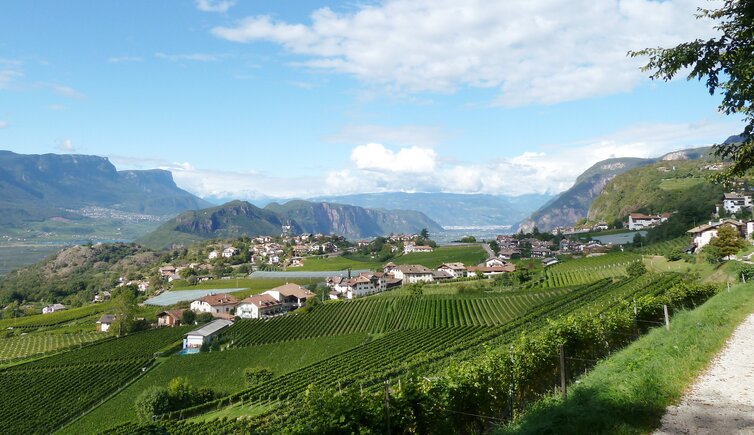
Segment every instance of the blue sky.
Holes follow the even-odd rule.
[[[357,2],[213,0],[155,1],[8,1],[0,3],[0,148],[22,153],[75,153],[107,156],[120,169],[169,168],[180,186],[202,196],[249,198],[309,196],[397,190],[506,194],[562,191],[589,165],[607,157],[656,156],[671,150],[719,142],[743,128],[739,120],[718,114],[719,97],[710,96],[697,81],[652,82],[638,68],[643,61],[626,57],[627,50],[669,45],[714,33],[709,23],[693,19],[695,8],[709,3],[695,0],[549,1],[503,2],[427,0],[394,0]]]

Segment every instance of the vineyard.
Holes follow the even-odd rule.
[[[553,297],[565,294],[566,290],[518,293],[508,296],[440,296],[377,298],[365,298],[326,304],[309,313],[291,316],[282,316],[264,320],[255,319],[238,321],[223,334],[222,340],[236,347],[331,335],[349,334],[357,332],[378,333],[405,329],[476,326],[493,326],[507,322],[521,315],[531,308]]]
[[[0,433],[49,433],[104,399],[130,380],[142,373],[143,369],[151,364],[155,353],[174,343],[186,332],[187,328],[168,328],[138,333],[117,339],[109,339],[46,358],[0,370],[0,423]]]
[[[0,363],[6,362],[48,353],[89,343],[104,338],[105,335],[95,332],[87,332],[83,333],[57,334],[30,334],[4,339],[0,339]]]
[[[196,422],[170,421],[164,423],[178,434],[187,431],[200,434],[204,430],[218,430],[216,423],[234,433],[243,427],[272,432],[280,430],[287,424],[279,415],[291,416],[297,412],[295,406],[286,404],[297,402],[295,398],[311,385],[341,389],[356,386],[363,391],[373,391],[384,379],[399,378],[408,373],[436,373],[446,366],[449,358],[459,361],[473,359],[479,352],[479,346],[485,344],[504,349],[525,331],[537,331],[548,326],[551,319],[557,319],[567,315],[597,318],[611,310],[630,311],[629,300],[657,297],[681,281],[678,274],[644,276],[615,282],[611,278],[578,287],[569,292],[552,296],[531,307],[529,311],[505,322],[486,324],[479,320],[476,326],[463,313],[467,303],[494,302],[497,298],[465,298],[463,303],[440,309],[433,305],[449,299],[432,300],[433,304],[424,304],[414,319],[380,338],[290,373],[215,401],[163,416],[169,420],[185,418],[227,406],[278,403],[279,409],[254,421],[237,423],[215,421],[205,424]],[[439,311],[441,318],[455,319],[451,325],[436,326]],[[138,432],[138,426],[127,425],[118,429],[122,434],[126,429]],[[368,311],[360,311],[365,319],[369,317]],[[466,324],[454,321],[463,318]],[[486,319],[483,313],[477,319]]]
[[[571,286],[583,284],[606,278],[611,278],[625,276],[626,272],[626,268],[630,263],[641,260],[641,256],[630,253],[614,253],[612,254],[584,258],[557,264],[546,269],[538,286],[545,289]]]
[[[74,308],[56,312],[49,314],[40,314],[15,318],[0,320],[0,328],[4,329],[9,328],[37,328],[58,325],[76,320],[97,316],[110,307],[109,303],[103,304],[93,304],[78,308]]]
[[[671,254],[678,254],[683,252],[691,243],[689,237],[680,237],[678,238],[669,240],[649,245],[636,250],[638,252],[645,255],[652,255],[665,256]]]

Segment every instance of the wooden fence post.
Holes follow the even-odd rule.
[[[665,322],[666,328],[668,330],[670,330],[669,316],[668,311],[667,305],[663,305]]]

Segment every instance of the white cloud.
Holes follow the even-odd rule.
[[[645,60],[627,58],[627,51],[646,47],[667,46],[713,33],[710,22],[693,19],[697,8],[710,6],[703,0],[674,0],[659,2],[652,0],[559,0],[516,2],[492,2],[481,0],[384,0],[375,5],[366,4],[347,12],[339,13],[323,7],[311,13],[311,24],[289,23],[264,15],[248,17],[231,26],[216,26],[211,32],[219,38],[244,43],[267,41],[279,44],[287,51],[303,57],[302,65],[312,69],[351,75],[366,83],[403,93],[430,92],[452,92],[462,86],[499,89],[499,104],[510,106],[534,104],[550,104],[631,90],[646,74],[638,70]]]
[[[202,197],[250,199],[269,197],[282,198],[303,198],[327,195],[390,191],[421,192],[479,193],[516,195],[530,193],[558,193],[571,187],[578,176],[595,163],[612,157],[658,157],[665,153],[681,149],[712,145],[741,130],[740,122],[725,120],[670,124],[643,124],[575,144],[546,146],[536,150],[522,152],[516,156],[478,163],[457,163],[449,156],[440,156],[431,148],[413,146],[392,149],[377,143],[355,146],[350,153],[350,165],[324,173],[293,177],[275,176],[253,171],[235,171],[201,168],[187,162],[168,162],[158,159],[109,156],[116,165],[135,169],[162,168],[171,171],[178,185]]]
[[[331,136],[326,137],[325,140],[332,143],[353,144],[365,143],[370,141],[392,145],[407,146],[416,146],[424,148],[433,147],[449,136],[439,128],[426,126],[412,125],[407,125],[394,127],[369,124],[364,125],[351,125],[347,126],[337,133]]]
[[[4,121],[0,120],[0,128],[6,128],[8,125],[6,121]]]
[[[357,146],[352,150],[351,159],[358,169],[366,171],[375,171],[385,173],[392,173],[415,174],[428,173],[434,171],[436,164],[436,153],[433,149],[419,147],[401,148],[398,152],[394,152],[377,143],[369,143],[369,144]]]
[[[51,89],[56,93],[62,96],[68,97],[68,98],[81,100],[86,99],[86,95],[80,91],[73,88],[69,86],[56,83],[41,83],[42,86]]]
[[[138,56],[115,56],[107,59],[108,62],[117,64],[120,63],[130,63],[139,62],[143,61],[143,58]]]
[[[227,12],[228,9],[236,4],[236,0],[195,0],[195,4],[198,10],[205,12],[220,12],[222,13]]]
[[[168,54],[160,52],[155,53],[155,57],[173,62],[180,61],[212,62],[217,61],[226,56],[221,54],[201,53],[173,54]]]
[[[373,152],[356,154],[356,150],[363,150],[365,146],[355,147],[352,156],[354,167],[329,173],[325,180],[329,194],[339,193],[343,194],[365,192],[409,191],[500,194],[515,195],[530,193],[560,192],[571,187],[578,176],[597,162],[613,157],[658,157],[667,152],[694,147],[707,146],[720,141],[741,128],[739,123],[730,121],[718,122],[706,121],[686,124],[649,124],[636,126],[569,146],[559,145],[522,153],[516,156],[488,162],[467,164],[440,163],[440,159],[433,155],[435,167],[430,171],[412,173],[386,170],[374,171],[386,162],[393,161],[398,154],[375,147]],[[363,158],[370,167],[362,167],[356,157]]]
[[[23,73],[20,62],[12,60],[0,58],[0,90],[10,89],[16,81],[22,77]]]
[[[64,140],[58,144],[57,149],[58,150],[62,152],[71,153],[75,153],[76,149],[73,143],[70,139],[66,139]]]

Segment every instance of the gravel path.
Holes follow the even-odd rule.
[[[662,427],[654,434],[754,434],[754,313],[737,328],[722,352],[714,359],[712,364],[685,395],[679,405],[669,407],[662,420]]]

